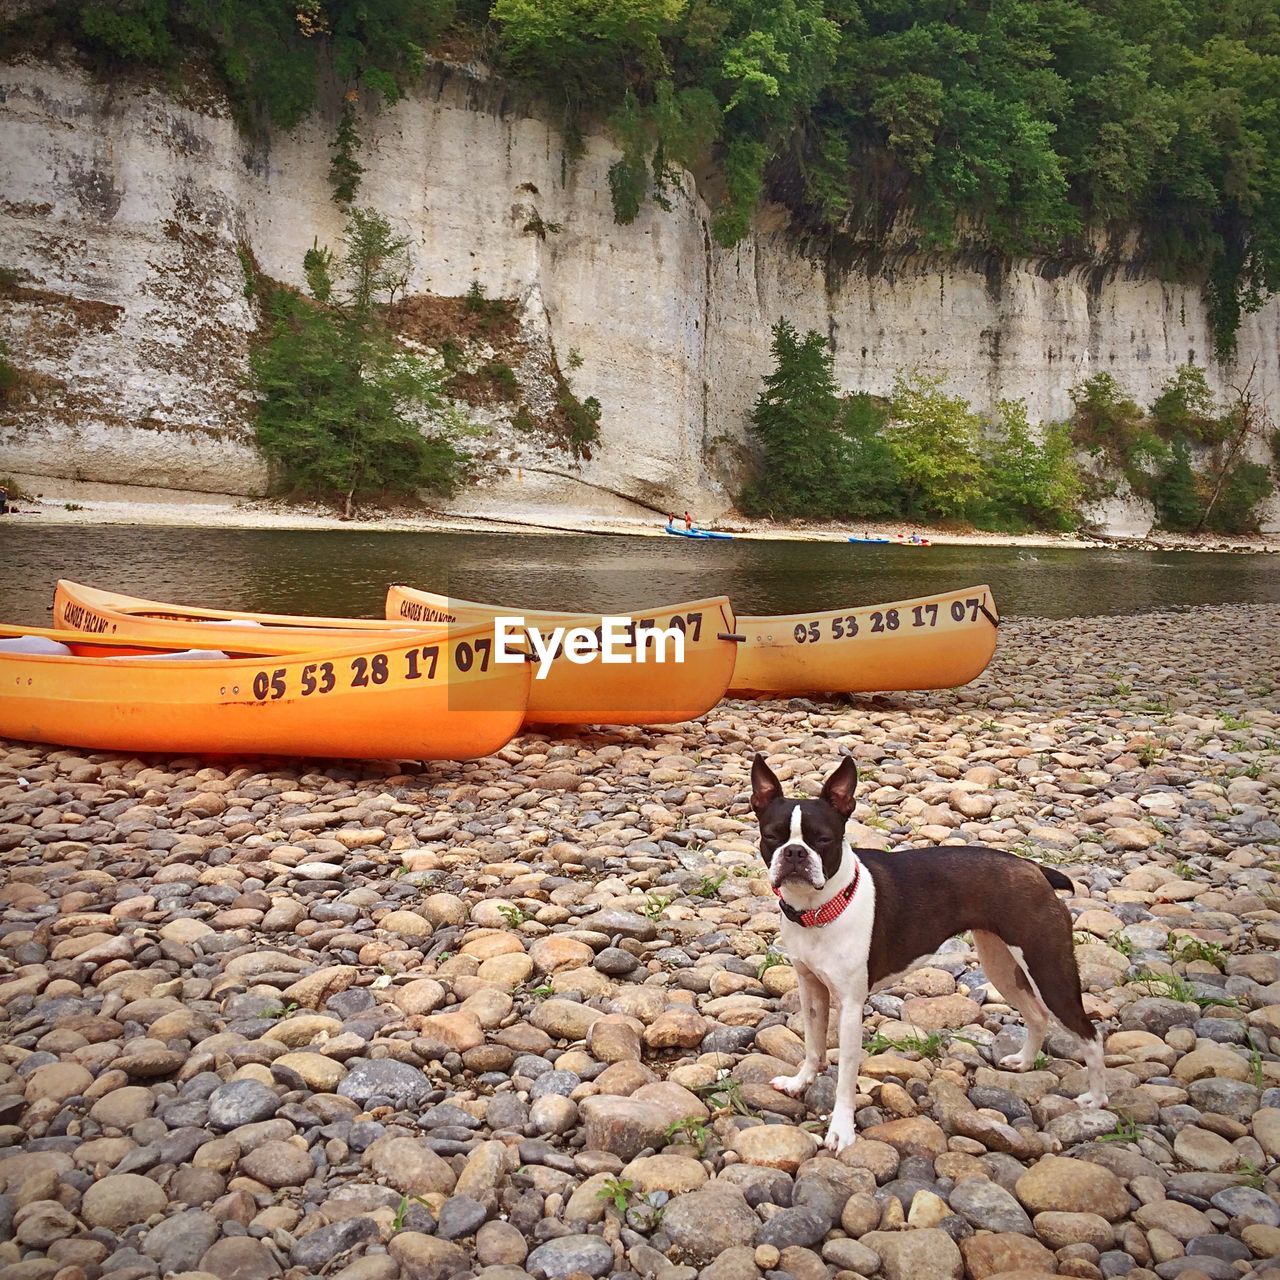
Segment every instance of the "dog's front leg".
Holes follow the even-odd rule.
[[[839,1017],[839,1063],[835,1102],[825,1144],[828,1149],[837,1154],[856,1140],[855,1107],[858,1072],[862,1051],[862,1032],[863,1012],[867,989],[865,983],[847,992],[842,1000]]]
[[[797,962],[793,966],[796,971],[804,1031],[805,1057],[798,1073],[792,1076],[779,1076],[771,1080],[772,1088],[794,1097],[799,1096],[809,1087],[825,1067],[827,1058],[827,1033],[829,1010],[829,993],[824,983],[801,963]]]

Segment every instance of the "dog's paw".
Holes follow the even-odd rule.
[[[1076,1105],[1082,1110],[1105,1110],[1109,1100],[1106,1093],[1097,1094],[1086,1092],[1075,1099]]]
[[[1028,1059],[1022,1052],[1008,1055],[999,1060],[998,1065],[1002,1069],[1015,1072],[1026,1072],[1031,1066],[1035,1059]]]
[[[772,1078],[770,1082],[772,1088],[793,1097],[799,1097],[813,1082],[814,1076],[802,1072],[794,1076],[781,1076]]]
[[[833,1115],[824,1143],[825,1148],[833,1154],[837,1155],[845,1149],[853,1145],[857,1137],[855,1122],[852,1115]]]

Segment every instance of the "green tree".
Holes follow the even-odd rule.
[[[1154,498],[1158,522],[1163,528],[1176,531],[1189,531],[1195,529],[1201,518],[1203,505],[1192,466],[1190,445],[1185,437],[1180,437],[1172,443],[1170,461],[1155,487]]]
[[[1217,503],[1207,511],[1201,526],[1219,532],[1237,534],[1258,532],[1259,527],[1258,507],[1274,490],[1269,470],[1261,464],[1250,461],[1240,461],[1226,474]]]
[[[894,463],[881,435],[885,414],[866,396],[841,397],[833,374],[833,358],[825,338],[813,330],[802,336],[785,318],[773,326],[772,352],[775,363],[755,404],[749,428],[762,447],[764,461],[756,478],[745,488],[739,502],[748,513],[787,518],[871,517],[896,511]]]
[[[353,311],[360,317],[370,316],[381,300],[380,295],[386,293],[385,302],[390,305],[396,293],[406,289],[412,266],[409,237],[395,232],[387,218],[373,208],[358,208],[351,211],[343,235],[343,267],[350,284],[348,300]]]
[[[1069,424],[1049,423],[1041,426],[1041,438],[1037,440],[1028,420],[1025,402],[1005,400],[1000,402],[994,436],[987,445],[979,514],[999,527],[1037,527],[1065,529],[1075,526],[1082,485],[1073,452]]]
[[[955,517],[967,511],[981,496],[980,420],[964,399],[943,393],[941,376],[915,375],[909,378],[900,374],[893,386],[890,424],[885,434],[889,450],[895,462],[904,496],[905,515],[911,516]]]
[[[1219,437],[1222,417],[1214,395],[1207,382],[1204,370],[1192,364],[1181,366],[1165,384],[1150,410],[1152,421],[1167,438],[1178,436],[1197,441],[1211,442]]]
[[[667,64],[661,41],[668,34],[684,8],[684,0],[496,0],[489,13],[499,29],[501,54],[507,68],[570,100],[608,97],[611,86],[663,71]]]
[[[344,268],[350,283],[346,302],[333,302],[329,252],[316,247],[308,251],[305,269],[316,299],[310,301],[280,286],[264,290],[265,335],[251,355],[252,380],[259,399],[256,421],[258,443],[285,489],[339,503],[348,518],[369,496],[451,492],[465,479],[466,461],[454,443],[458,425],[442,394],[443,369],[403,349],[389,326],[379,292],[399,286],[399,276],[387,275],[395,244],[385,220],[368,210],[353,214],[346,230]]]

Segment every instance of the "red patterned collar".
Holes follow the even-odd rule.
[[[782,912],[787,919],[803,927],[823,927],[839,917],[852,900],[859,884],[861,867],[861,863],[855,863],[854,877],[848,885],[819,907],[800,911],[784,901],[778,888],[771,888],[779,900]]]

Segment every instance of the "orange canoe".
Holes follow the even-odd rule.
[[[52,608],[54,627],[107,635],[119,633],[156,638],[175,645],[226,649],[230,646],[274,644],[288,651],[299,651],[349,636],[354,644],[371,635],[382,637],[394,632],[415,633],[443,628],[391,624],[384,619],[341,618],[231,611],[172,604],[107,591],[66,580],[57,581]]]
[[[969,682],[984,670],[994,653],[999,620],[990,587],[983,585],[948,593],[892,603],[819,613],[781,616],[739,616],[737,629],[745,638],[739,654],[730,692],[793,696],[808,693],[904,691],[955,687]]]
[[[539,663],[537,648],[533,644],[535,675],[529,699],[528,721],[543,724],[663,724],[683,722],[705,714],[722,699],[731,680],[739,644],[729,599],[723,596],[625,614],[622,662],[604,662],[598,648],[578,663],[562,650],[545,664]],[[601,637],[606,615],[524,610],[465,601],[396,585],[389,589],[386,605],[387,618],[401,624],[495,627],[498,618],[521,618],[523,625],[551,638],[556,628],[584,628]],[[646,632],[679,630],[683,637],[683,659],[675,662],[673,649]],[[666,661],[655,660],[665,649]]]
[[[488,755],[509,742],[525,718],[532,671],[529,662],[493,662],[489,627],[453,631],[445,637],[384,630],[361,639],[331,636],[303,651],[283,649],[261,633],[255,642],[204,633],[204,648],[194,651],[153,636],[0,626],[0,737],[101,750],[187,754],[264,754],[418,760],[465,759]]]

